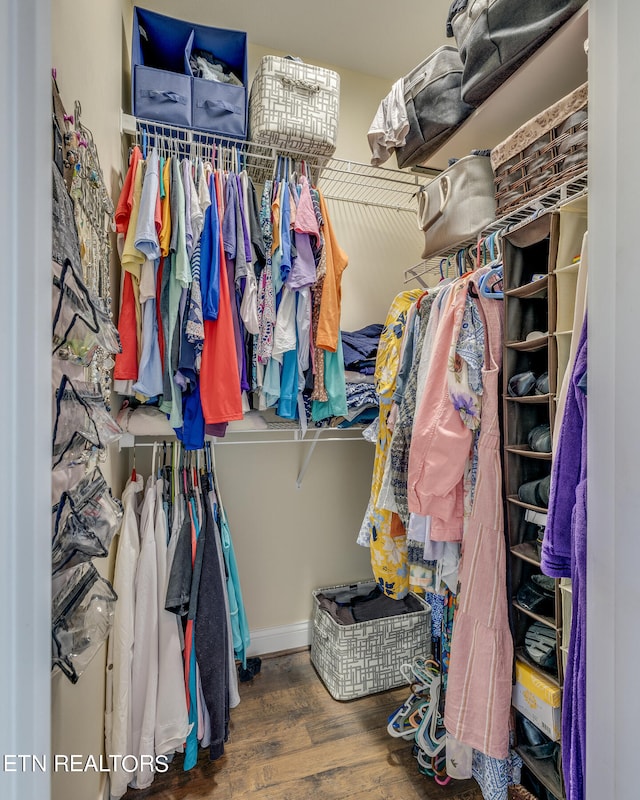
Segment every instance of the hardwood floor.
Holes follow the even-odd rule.
[[[142,791],[129,790],[124,800],[159,798],[163,800],[203,800],[207,798],[230,800],[442,800],[483,800],[475,781],[454,782],[443,788],[419,773],[409,742],[391,737],[386,732],[387,717],[408,695],[408,686],[348,702],[338,702],[329,695],[310,662],[308,649],[300,652],[263,658],[261,671],[250,683],[240,683],[241,704],[231,712],[230,739],[220,760],[210,763],[207,751],[201,751],[197,766],[186,774],[182,769],[182,756],[177,756],[167,773],[157,775],[153,786]]]

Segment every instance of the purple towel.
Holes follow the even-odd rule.
[[[587,398],[584,389],[587,366],[587,322],[585,317],[579,342],[552,472],[548,519],[542,549],[542,569],[545,574],[555,577],[570,576],[572,580],[572,624],[564,686],[562,722],[562,758],[567,800],[584,800],[586,692],[586,550],[587,528],[586,502],[587,482]]]

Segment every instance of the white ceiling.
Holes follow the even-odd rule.
[[[445,35],[446,18],[452,0],[310,0],[229,0],[225,2],[211,3],[195,0],[140,0],[140,5],[171,16],[203,24],[246,31],[250,43],[301,56],[306,60],[322,62],[391,80],[401,77],[441,45],[455,43]]]

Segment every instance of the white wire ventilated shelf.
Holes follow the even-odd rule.
[[[296,487],[300,489],[313,457],[316,447],[319,443],[352,442],[368,443],[362,434],[367,425],[355,424],[348,428],[324,427],[310,426],[304,430],[297,422],[268,420],[266,428],[229,431],[226,437],[222,438],[206,436],[206,440],[211,442],[216,447],[223,445],[266,445],[300,443],[308,446],[296,480]],[[118,442],[120,451],[130,448],[146,448],[156,446],[161,440],[165,445],[175,443],[175,435],[169,435],[165,432],[158,431],[155,435],[151,432],[143,436],[136,436],[127,432],[121,435]]]
[[[542,214],[554,211],[586,195],[588,191],[588,173],[585,171],[572,179],[554,188],[523,206],[496,220],[485,228],[478,236],[462,241],[444,251],[418,263],[404,270],[404,282],[408,283],[414,280],[420,281],[424,276],[445,273],[447,263],[450,272],[455,274],[455,256],[461,251],[466,251],[473,258],[480,239],[485,238],[492,233],[504,235],[518,229]]]
[[[415,211],[415,194],[425,177],[396,169],[375,167],[354,161],[306,153],[295,150],[279,149],[249,141],[235,139],[163,123],[142,120],[123,113],[121,117],[121,132],[131,135],[140,146],[157,147],[164,153],[203,157],[225,168],[245,168],[255,183],[260,184],[276,175],[279,157],[289,158],[297,165],[304,161],[313,182],[319,186],[327,199],[413,212]]]
[[[319,185],[325,197],[336,200],[412,212],[416,211],[415,195],[424,180],[423,176],[389,168],[375,167],[357,162],[330,158],[321,171]]]

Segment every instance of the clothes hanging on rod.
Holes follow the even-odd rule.
[[[119,329],[124,350],[116,360],[116,389],[140,402],[158,404],[187,449],[203,447],[205,433],[222,437],[229,421],[240,420],[249,408],[275,408],[278,416],[308,424],[302,395],[311,394],[313,401],[311,418],[315,421],[331,416],[347,416],[347,407],[340,327],[341,279],[348,260],[336,240],[323,196],[309,181],[307,164],[280,158],[274,176],[265,182],[260,198],[243,164],[244,156],[235,149],[156,138],[152,148],[134,147],[116,212],[123,272]]]
[[[385,377],[385,403],[381,397],[380,429],[370,504],[358,541],[371,548],[373,568],[381,588],[391,596],[402,597],[409,588],[425,592],[439,619],[435,652],[441,654],[442,673],[445,678],[444,724],[459,747],[473,749],[472,773],[491,797],[506,798],[508,783],[517,782],[519,762],[509,748],[512,637],[509,626],[506,581],[506,548],[502,518],[497,381],[503,344],[501,296],[493,282],[487,293],[481,292],[482,283],[495,273],[497,257],[488,246],[484,255],[491,264],[428,289],[398,295],[392,304],[386,324],[397,331],[397,340],[392,341],[392,360],[377,362],[376,374]],[[461,259],[457,269],[464,272],[465,260]]]
[[[191,769],[197,762],[199,747],[209,748],[211,760],[221,757],[228,737],[230,710],[240,702],[236,659],[246,669],[249,632],[228,522],[221,503],[211,449],[186,453],[179,444],[171,445],[169,459],[158,443],[153,445],[151,473],[146,482],[135,469],[123,492],[124,517],[116,559],[114,585],[120,597],[108,649],[105,743],[108,757],[134,755],[139,768],[134,776],[114,767],[111,774],[111,798],[121,797],[129,787],[146,788],[153,782],[156,759],[184,751],[184,770]]]
[[[420,289],[399,293],[391,304],[380,339],[377,355],[375,377],[379,404],[378,431],[370,500],[358,538],[358,543],[370,547],[373,573],[382,590],[390,597],[403,598],[409,590],[406,562],[406,538],[399,536],[398,526],[394,524],[391,512],[381,508],[378,503],[378,496],[382,482],[391,435],[389,420],[395,386],[395,381],[401,357],[401,348],[408,312],[423,293]]]
[[[437,313],[451,286],[443,294],[440,290],[448,282],[444,281],[437,288],[426,293],[421,289],[404,292],[397,296],[392,303],[381,340],[387,344],[379,350],[376,365],[376,388],[379,395],[380,405],[378,442],[370,502],[358,538],[358,543],[371,548],[373,571],[385,592],[392,596],[403,597],[409,589],[406,535],[409,519],[406,496],[407,486],[409,431],[413,424],[414,405],[416,400],[413,386],[404,404],[402,400],[412,370],[417,392],[425,386],[425,374],[430,355],[429,349],[425,348],[425,358],[421,359],[422,349],[417,353],[418,338],[421,346],[426,332],[426,319],[422,319],[423,337],[418,336],[421,320],[432,308],[433,297],[438,294]],[[432,569],[415,585],[423,588],[433,583]],[[466,266],[466,258],[460,257],[457,269],[462,273]],[[399,411],[404,406],[403,417],[399,428],[395,428]],[[432,338],[435,334],[437,315],[431,320]],[[396,452],[393,459],[388,458],[395,441]],[[415,573],[422,568],[416,563]],[[427,304],[419,310],[424,299]]]

